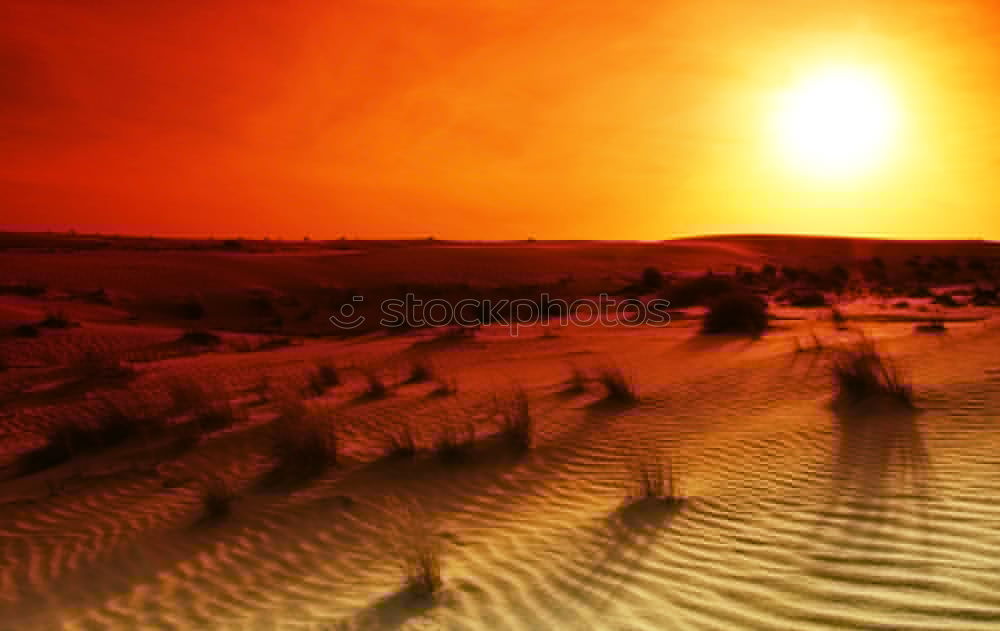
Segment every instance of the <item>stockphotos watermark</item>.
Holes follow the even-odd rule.
[[[467,298],[452,302],[444,299],[421,299],[408,292],[405,297],[383,300],[379,306],[380,317],[379,324],[384,328],[473,327],[484,325],[491,325],[508,329],[510,335],[517,336],[521,328],[540,325],[621,327],[664,326],[670,323],[669,301],[657,298],[644,301],[634,298],[619,299],[602,293],[595,298],[581,298],[570,301],[541,294],[538,299],[483,299]],[[343,330],[357,329],[366,323],[367,317],[361,313],[365,300],[363,296],[354,296],[350,302],[345,302],[329,320],[334,326]]]

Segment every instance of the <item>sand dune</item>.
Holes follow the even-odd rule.
[[[761,339],[700,336],[697,319],[680,317],[667,328],[529,328],[516,338],[486,327],[474,336],[450,337],[427,331],[323,341],[304,339],[277,349],[238,352],[229,333],[217,348],[175,350],[180,329],[153,323],[113,322],[83,310],[69,313],[83,325],[4,342],[13,367],[1,373],[0,460],[4,504],[0,505],[0,630],[284,629],[956,629],[1000,629],[1000,459],[996,455],[1000,401],[999,330],[987,311],[969,307],[963,322],[950,321],[944,336],[916,334],[911,317],[865,319],[883,310],[860,302],[844,309],[912,375],[916,409],[876,415],[860,423],[834,407],[829,353],[796,350],[795,340],[813,340],[829,348],[856,336],[802,310],[789,309]],[[284,484],[264,484],[276,463],[271,441],[287,391],[301,399],[312,370],[332,359],[340,380],[305,401],[336,429],[340,461],[317,476]],[[17,475],[17,459],[61,423],[98,420],[108,396],[165,419],[117,446],[85,453],[30,475]],[[241,414],[205,430],[197,445],[175,449],[172,440],[199,412],[172,408],[171,387],[181,378],[226,396]],[[627,502],[633,457],[652,450],[670,458],[683,502]],[[401,563],[426,527],[440,555],[444,587],[433,600],[420,599],[407,589]],[[498,406],[521,387],[537,427],[531,449],[522,455],[503,447]],[[89,380],[62,366],[86,350],[129,357],[138,371],[124,380]],[[640,398],[634,403],[606,401],[599,382],[574,391],[567,383],[574,366],[590,375],[615,365],[633,382]],[[471,425],[475,441],[464,461],[448,462],[433,452],[447,427],[460,432]],[[236,493],[228,516],[209,520],[202,502],[205,486],[218,477]],[[415,439],[416,458],[385,458],[390,439],[410,431]],[[429,360],[432,378],[408,384],[412,363]],[[366,396],[366,374],[376,374],[388,388],[386,396]],[[21,301],[12,313],[40,317],[39,305]],[[458,392],[437,394],[438,380],[455,379]]]
[[[954,333],[948,344],[887,332],[887,345],[911,363],[923,413],[855,428],[839,421],[828,406],[830,390],[827,373],[794,364],[786,334],[751,344],[734,340],[725,354],[692,348],[692,330],[653,331],[623,354],[614,333],[488,343],[441,354],[439,368],[461,376],[460,394],[450,398],[427,397],[428,386],[403,386],[381,401],[359,401],[350,392],[363,386],[352,380],[327,398],[341,420],[350,462],[291,494],[253,491],[253,481],[268,467],[268,456],[253,428],[216,434],[198,451],[170,465],[176,478],[215,470],[244,492],[227,522],[201,527],[196,482],[166,489],[160,476],[142,470],[101,477],[102,459],[83,463],[89,481],[54,497],[7,505],[0,539],[5,626],[12,629],[599,628],[615,629],[790,628],[991,629],[1000,623],[1000,538],[995,449],[1000,367],[991,351],[999,332],[991,326]],[[427,458],[394,464],[377,461],[385,432],[406,422],[426,447],[443,423],[475,422],[480,433],[490,433],[488,400],[511,382],[511,374],[527,390],[540,433],[537,447],[522,461],[484,459],[456,469]],[[393,504],[401,500],[417,502],[436,524],[444,544],[445,592],[432,607],[406,598],[394,559]],[[628,450],[652,443],[670,451],[688,501],[677,511],[622,507]],[[628,364],[642,394],[639,404],[618,409],[600,405],[598,390],[573,396],[561,392],[566,362],[610,359]],[[280,362],[301,367],[309,356],[367,352],[363,345],[317,344],[301,349],[253,356],[225,355],[165,362],[163,373],[201,363],[205,379],[251,374]],[[381,360],[387,373],[412,340],[400,338]]]

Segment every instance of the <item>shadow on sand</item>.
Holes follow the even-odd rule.
[[[905,533],[920,536],[923,546],[930,546],[927,536],[929,504],[933,500],[931,486],[932,463],[918,424],[919,411],[902,407],[891,402],[877,402],[861,410],[835,410],[836,419],[832,469],[832,483],[828,498],[820,512],[813,539],[818,545],[829,544],[843,550],[857,549],[874,544],[892,545],[892,539]]]
[[[331,629],[344,630],[382,630],[389,631],[402,628],[412,619],[425,614],[433,609],[436,603],[434,599],[419,593],[414,588],[404,587],[391,594],[381,598],[349,620],[336,625]]]
[[[623,504],[605,518],[604,523],[607,545],[606,550],[590,565],[584,583],[589,586],[587,598],[594,613],[603,612],[616,601],[630,577],[641,573],[638,568],[648,556],[648,552],[669,526],[672,520],[684,508],[685,500],[668,501],[656,498],[647,498]]]

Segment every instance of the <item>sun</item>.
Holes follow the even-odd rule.
[[[898,131],[900,115],[898,105],[887,83],[877,74],[861,67],[841,66],[824,68],[808,75],[779,96],[775,122],[779,148],[791,167],[807,176],[825,179],[841,179],[859,176],[872,170],[885,160]]]

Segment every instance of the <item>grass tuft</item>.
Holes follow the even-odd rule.
[[[947,327],[942,319],[935,319],[928,322],[920,323],[915,326],[915,332],[922,333],[941,334],[947,332]]]
[[[282,481],[303,481],[317,477],[338,463],[338,438],[335,425],[330,418],[320,411],[308,408],[300,402],[286,401],[280,407],[280,414],[272,426],[271,439],[271,449],[275,462],[274,477]]]
[[[381,376],[375,370],[367,369],[363,371],[363,376],[365,380],[365,390],[363,394],[364,398],[371,399],[380,399],[388,396],[388,388]]]
[[[18,458],[17,469],[19,475],[28,475],[54,467],[69,461],[80,455],[99,452],[119,445],[137,436],[144,428],[148,428],[152,421],[141,414],[131,412],[118,402],[106,398],[103,402],[104,408],[96,418],[85,421],[61,423],[50,428],[46,434],[44,443],[36,448],[24,453]]]
[[[178,343],[194,346],[219,346],[222,342],[222,338],[218,335],[209,331],[197,329],[192,329],[184,332],[178,339]]]
[[[470,423],[463,427],[444,426],[434,445],[434,453],[441,462],[450,465],[460,464],[467,461],[475,445],[476,434],[474,425]]]
[[[339,373],[335,365],[329,361],[321,361],[316,363],[313,371],[309,374],[306,389],[307,394],[317,397],[322,396],[328,389],[338,386],[341,382]]]
[[[855,344],[838,349],[834,357],[832,368],[837,391],[835,403],[840,404],[854,405],[876,399],[890,400],[906,407],[913,407],[913,398],[912,387],[896,362],[881,353],[871,338],[862,335],[861,340]]]
[[[529,402],[523,389],[517,388],[511,399],[500,412],[501,422],[499,435],[503,443],[516,453],[522,453],[530,450],[534,442],[535,426],[534,421],[530,413]]]
[[[570,369],[570,375],[566,383],[566,388],[564,392],[576,394],[580,394],[586,391],[589,379],[584,370],[572,363]]]
[[[238,497],[229,483],[220,476],[211,476],[202,486],[200,499],[203,509],[203,521],[218,521],[228,517],[231,512],[233,503]]]
[[[64,310],[50,310],[46,311],[42,319],[38,324],[39,327],[56,329],[65,329],[74,326],[74,323],[69,319]]]
[[[417,451],[416,441],[411,427],[406,424],[400,431],[388,434],[386,438],[386,447],[384,457],[388,460],[409,460],[416,457]]]
[[[604,388],[606,393],[605,400],[621,404],[634,403],[639,399],[636,389],[632,380],[623,372],[621,368],[613,366],[605,366],[598,371],[597,380]]]
[[[405,384],[413,384],[424,383],[435,379],[435,371],[433,365],[425,358],[417,358],[410,365],[409,375],[404,381]]]
[[[671,461],[656,450],[645,450],[633,456],[629,464],[628,474],[630,483],[628,491],[628,501],[658,500],[673,503],[681,502],[682,498],[673,474],[673,469]]]
[[[431,522],[423,512],[412,509],[405,509],[401,511],[398,536],[398,553],[405,583],[405,592],[422,599],[433,599],[443,587],[442,565],[441,560],[442,554],[440,538]]]

